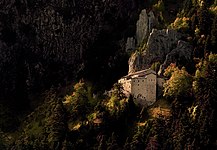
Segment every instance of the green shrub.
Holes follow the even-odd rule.
[[[159,0],[157,4],[153,5],[153,9],[160,12],[164,12],[165,8],[163,0]]]
[[[184,17],[180,17],[182,18],[177,17],[175,21],[170,25],[171,28],[181,31],[185,32],[189,30],[190,29],[189,25],[190,21],[190,18]]]

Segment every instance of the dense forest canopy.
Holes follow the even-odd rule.
[[[217,0],[202,0],[149,0],[145,1],[139,0],[91,0],[72,1],[68,0],[13,0],[9,1],[3,0],[0,3],[0,126],[0,149],[65,149],[124,149],[128,150],[135,149],[217,149],[217,53]],[[116,82],[122,76],[126,75],[128,70],[128,60],[138,54],[139,59],[135,61],[145,62],[157,53],[162,55],[150,61],[148,65],[157,72],[161,70],[161,76],[166,80],[155,103],[147,108],[136,103],[133,95],[126,96],[123,91],[123,86]],[[167,35],[162,36],[172,41],[170,55],[156,51],[150,51],[150,36],[155,31],[163,34],[173,30],[176,35],[178,45]],[[147,30],[147,36],[138,43],[137,34],[144,31],[138,23],[142,12],[146,14],[149,21],[154,18],[153,32]],[[159,43],[158,48],[164,51],[168,43]],[[150,53],[150,58],[141,58],[144,53]],[[130,51],[126,49],[127,45],[133,47]],[[153,42],[160,41],[157,37]],[[144,20],[140,21],[145,24]]]

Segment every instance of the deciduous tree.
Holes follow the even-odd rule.
[[[192,81],[192,77],[185,69],[185,68],[180,69],[177,67],[171,68],[172,71],[168,73],[170,74],[171,72],[171,76],[169,80],[168,79],[164,85],[164,96],[168,97],[172,97],[176,98],[185,96],[189,96],[191,93]],[[170,69],[170,68],[171,67],[167,68]],[[166,71],[165,73],[167,73]]]

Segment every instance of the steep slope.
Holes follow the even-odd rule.
[[[5,58],[1,63],[2,78],[0,87],[3,87],[2,98],[12,99],[21,106],[29,103],[23,99],[32,96],[36,99],[36,110],[26,113],[20,113],[25,116],[17,115],[22,111],[11,111],[0,104],[0,149],[112,149],[116,150],[121,149],[127,150],[136,149],[161,149],[170,150],[190,149],[194,150],[201,149],[217,149],[217,110],[217,85],[216,78],[217,62],[216,45],[217,34],[216,30],[217,6],[217,1],[195,0],[176,1],[170,0],[164,0],[148,1],[146,6],[136,1],[114,1],[110,0],[98,1],[63,1],[59,0],[49,1],[31,1],[27,0],[20,3],[14,0],[10,2],[4,1],[0,3],[3,7],[1,11],[1,24],[3,23],[0,34],[1,57]],[[126,73],[127,59],[132,52],[130,61],[131,72],[150,67],[158,68],[168,79],[164,85],[163,97],[153,105],[147,108],[140,108],[135,104],[132,95],[128,99],[123,92],[123,87],[119,84],[115,84],[109,92],[102,93],[107,85],[124,72]],[[28,16],[32,27],[36,32],[25,35],[27,27],[19,28],[29,20],[21,21],[23,16]],[[30,14],[40,13],[38,24],[32,24],[32,15],[23,15],[28,7]],[[80,78],[79,83],[65,87],[66,82],[71,82],[74,78]],[[52,85],[55,87],[50,90],[44,92],[44,90]],[[95,88],[97,83],[101,84],[100,90]],[[43,44],[40,50],[35,49],[39,44]],[[71,50],[64,53],[64,46]],[[50,20],[54,28],[49,25]],[[66,26],[71,29],[65,31]],[[19,120],[22,124],[18,127]],[[183,1],[184,7],[180,7]],[[94,16],[88,16],[94,12]],[[66,47],[68,41],[70,47]],[[41,91],[45,94],[41,97]],[[173,13],[171,17],[169,12]],[[92,80],[92,83],[86,81]],[[8,28],[5,23],[9,24]]]
[[[109,80],[107,75],[120,68],[115,65],[123,62],[118,60],[122,57],[121,50],[123,49],[120,41],[125,39],[124,32],[128,33],[129,25],[136,20],[132,17],[137,14],[141,2],[121,0],[115,1],[106,0],[104,1],[82,1],[75,1],[63,0],[47,1],[43,0],[33,1],[28,0],[24,1],[15,0],[9,1],[4,0],[0,2],[0,56],[1,60],[0,65],[0,84],[2,91],[0,95],[0,99],[15,106],[15,108],[22,108],[28,105],[29,94],[42,91],[51,87],[52,85],[57,86],[59,85],[64,86],[70,82],[83,77],[91,80],[103,82],[105,80]],[[109,71],[103,72],[103,68],[108,68]],[[110,80],[107,85],[112,85]],[[101,76],[106,76],[102,80]],[[117,78],[115,75],[113,80]]]

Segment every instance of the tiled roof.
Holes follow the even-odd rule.
[[[138,71],[134,73],[129,74],[123,77],[124,78],[133,78],[131,77],[137,75],[140,76],[145,76],[149,74],[155,74],[156,76],[156,72],[154,70],[150,69],[146,69],[144,70]]]

